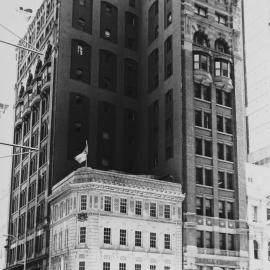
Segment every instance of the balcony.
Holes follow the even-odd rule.
[[[31,100],[31,96],[29,95],[27,99],[24,100],[23,108],[22,113],[22,118],[26,118],[31,112],[30,102]]]
[[[15,118],[15,127],[17,127],[23,123],[21,110],[20,112],[16,113]]]

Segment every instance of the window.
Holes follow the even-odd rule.
[[[120,201],[120,213],[125,213],[126,215],[127,211],[127,199],[123,198],[121,198]]]
[[[86,26],[86,22],[83,18],[79,18],[77,22],[78,23],[78,27],[82,30],[84,31]]]
[[[83,261],[79,262],[79,270],[85,270],[85,263],[86,262]]]
[[[234,190],[234,175],[231,173],[227,173],[226,176],[227,174],[227,180],[226,178],[227,182],[227,189],[232,190]]]
[[[142,202],[140,201],[136,201],[135,204],[135,214],[138,215],[142,215]]]
[[[231,66],[230,62],[227,61],[222,59],[223,60],[215,60],[215,76],[220,76],[230,78],[231,76]]]
[[[255,240],[253,241],[254,251],[254,259],[259,259],[259,246],[257,241]]]
[[[205,199],[205,215],[208,216],[213,216],[213,200],[211,199]]]
[[[196,199],[196,214],[199,215],[203,215],[203,199],[204,198],[198,197]]]
[[[170,270],[170,266],[164,266],[164,270]]]
[[[167,15],[166,20],[166,26],[168,27],[172,22],[172,14],[170,11]]]
[[[110,270],[110,262],[103,262],[103,270]]]
[[[205,234],[205,247],[208,248],[213,248],[213,232],[210,232],[206,231]]]
[[[111,244],[111,228],[104,228],[104,244]]]
[[[232,108],[232,94],[229,92],[223,91],[225,90],[217,89],[216,92],[216,100],[217,104],[221,105]]]
[[[77,46],[76,53],[77,51],[77,55],[82,56],[83,56],[84,52],[83,46],[78,44]]]
[[[211,124],[212,122],[211,117],[211,113],[210,113],[203,111],[199,110],[195,110],[195,125],[201,127],[203,127],[207,129],[211,129],[212,125]]]
[[[171,249],[171,239],[170,234],[165,234],[164,237],[164,249]]]
[[[225,173],[221,171],[219,171],[218,174],[218,184],[219,188],[225,188]],[[218,152],[219,154],[219,151]]]
[[[151,231],[150,236],[150,248],[156,248],[156,233],[152,233]]]
[[[230,219],[234,219],[234,209],[233,208],[234,206],[232,202],[227,202],[227,218]]]
[[[135,270],[141,270],[141,264],[135,264]]]
[[[232,119],[230,118],[224,117],[220,115],[218,115],[217,118],[217,129],[218,131],[223,132],[228,134],[232,134]]]
[[[223,201],[219,201],[219,218],[225,218],[225,202]]]
[[[152,217],[156,217],[156,203],[150,203],[150,216]]]
[[[267,208],[267,220],[270,220],[270,208]]]
[[[86,227],[80,227],[80,238],[79,242],[82,243],[86,243]]]
[[[227,26],[228,22],[228,17],[224,15],[222,15],[218,13],[215,14],[215,19],[217,23]]]
[[[199,53],[194,53],[193,64],[194,71],[195,70],[203,70],[207,72],[209,72],[210,68],[210,57],[208,55]]]
[[[197,238],[196,236],[197,247],[202,248],[204,245],[204,241],[203,240],[204,236],[203,231],[198,231],[197,229]]]
[[[119,263],[119,270],[126,270],[126,263]]]
[[[142,232],[140,231],[135,231],[135,246],[137,247],[141,247],[142,245]]]
[[[212,186],[213,184],[213,178],[212,169],[197,167],[196,168],[196,184],[201,185]]]
[[[252,212],[253,218],[253,222],[258,222],[258,207],[256,206],[252,206]]]
[[[40,166],[44,165],[47,161],[47,144],[46,144],[42,146],[40,150],[39,163]]]
[[[268,242],[268,261],[270,261],[270,242]]]
[[[230,145],[226,145],[222,143],[218,143],[217,148],[218,146],[218,159],[225,160],[231,162],[233,162],[233,147]]]
[[[203,17],[207,17],[207,9],[208,8],[204,7],[198,5],[195,5],[195,14],[196,14]]]
[[[212,142],[207,140],[204,140],[200,138],[196,138],[195,141],[195,150],[197,155],[207,156],[208,157],[212,157]]]
[[[124,230],[120,229],[120,245],[124,245],[124,247],[127,243],[126,241],[127,235],[126,230]]]
[[[156,270],[156,265],[150,265],[150,270]]]
[[[219,233],[219,248],[222,250],[226,250],[226,234],[224,233]]]
[[[106,211],[110,212],[111,210],[111,197],[107,196],[105,196],[104,203],[104,211]]]
[[[230,234],[227,235],[228,239],[228,250],[235,250],[235,246],[234,242],[235,240],[234,235]]]
[[[164,208],[164,218],[169,219],[171,218],[171,209],[170,205],[165,205]]]
[[[81,195],[81,202],[80,209],[82,210],[86,210],[87,208],[87,195]]]

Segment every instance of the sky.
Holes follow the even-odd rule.
[[[0,142],[12,143],[13,139],[13,130],[14,112],[13,108],[14,104],[14,88],[16,80],[16,56],[14,47],[0,43],[0,80],[1,84],[0,89],[0,103],[8,104],[9,106],[8,110],[0,116]],[[11,158],[2,158],[3,156],[7,156],[11,154],[12,148],[6,146],[0,145],[0,222],[0,270],[3,266],[1,260],[5,255],[3,250],[4,240],[3,234],[7,234],[7,225],[9,197],[10,180],[11,172]],[[0,0],[0,24],[4,25],[21,37],[25,34],[27,27],[26,15],[23,14],[17,11],[20,6],[27,8],[31,8],[35,10],[39,7],[43,0]],[[8,42],[17,44],[18,39],[9,33],[0,26],[0,39]]]
[[[247,111],[249,118],[250,148],[250,152],[253,152],[269,145],[270,145],[270,90],[270,49],[270,0],[260,0],[256,1],[252,0],[244,0],[245,8],[246,48],[247,77],[248,95],[248,109]]]

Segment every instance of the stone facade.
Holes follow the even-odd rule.
[[[270,269],[270,188],[269,183],[270,173],[270,169],[255,165],[249,164],[247,162],[246,167],[247,198],[248,210],[249,238],[249,270],[263,270]]]
[[[50,199],[51,217],[50,232],[51,236],[50,245],[50,269],[54,270],[113,269],[119,269],[119,263],[125,264],[122,269],[169,269],[174,270],[182,269],[182,202],[184,198],[180,184],[165,182],[141,176],[129,175],[120,173],[100,171],[88,168],[81,168],[71,174],[54,186]],[[110,229],[109,242],[105,240],[104,229]],[[136,232],[141,232],[141,240],[135,240]],[[85,228],[84,236],[80,235],[81,227]],[[109,263],[110,268],[105,268],[102,263]],[[150,240],[150,233],[155,233],[154,239]],[[169,239],[166,247],[165,236]],[[135,243],[135,241],[141,241],[141,244]],[[153,208],[153,202],[156,208]],[[80,262],[82,268],[79,268]]]

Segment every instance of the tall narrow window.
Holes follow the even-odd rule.
[[[253,241],[254,251],[254,259],[259,259],[259,246],[257,241],[255,240]]]
[[[124,247],[127,243],[127,231],[122,229],[120,229],[120,245],[124,245]]]
[[[171,239],[170,234],[164,234],[164,249],[171,249]]]
[[[87,195],[81,195],[81,205],[80,206],[81,210],[86,210],[87,208]]]
[[[123,198],[121,198],[120,201],[120,213],[125,213],[126,215],[127,211],[127,199]]]
[[[104,228],[104,244],[111,244],[111,228]]]
[[[105,196],[104,201],[104,211],[106,211],[110,212],[111,210],[111,197],[107,196]]]
[[[135,246],[137,247],[141,247],[142,245],[142,232],[140,231],[135,231]]]
[[[157,241],[156,237],[156,233],[152,233],[151,231],[150,236],[150,248],[156,248],[156,239]]]
[[[152,217],[156,217],[156,203],[150,203],[150,216]]]
[[[80,227],[80,243],[86,243],[86,227]]]

